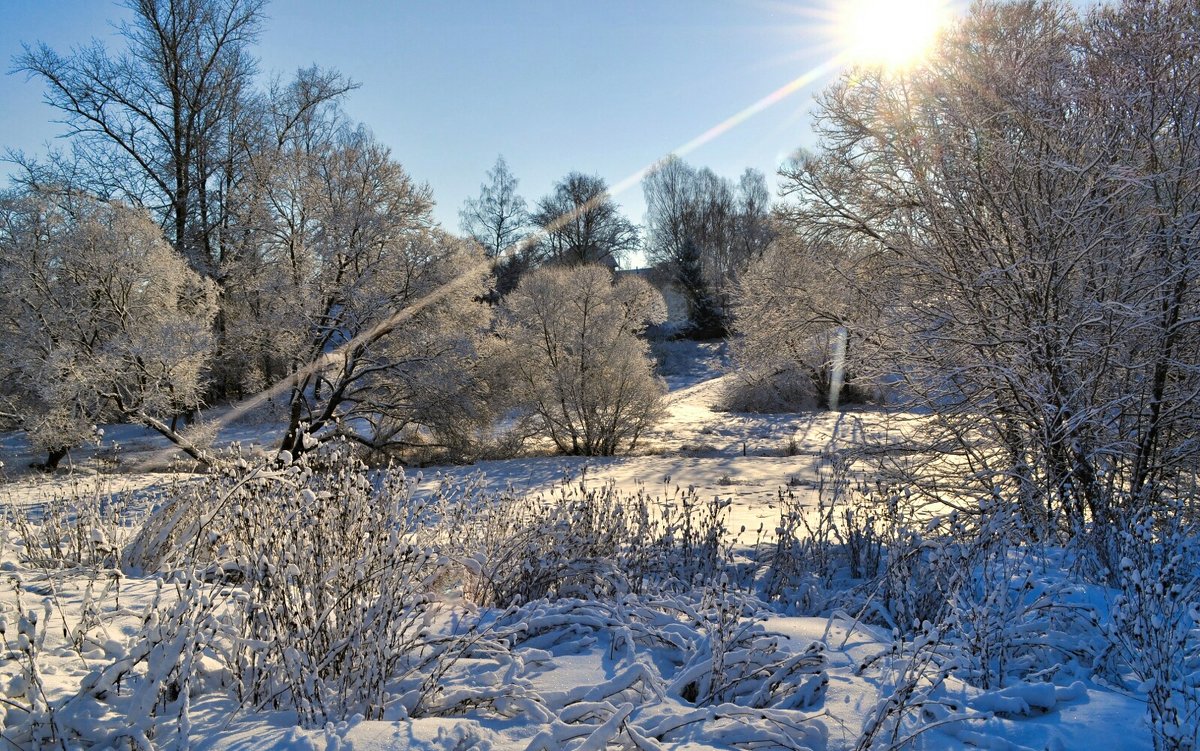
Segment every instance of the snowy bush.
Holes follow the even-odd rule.
[[[766,412],[792,412],[828,406],[837,370],[839,402],[850,403],[877,398],[878,364],[867,356],[867,341],[874,337],[871,305],[864,284],[878,285],[870,270],[837,264],[838,254],[818,243],[809,243],[788,231],[750,264],[736,286],[734,301],[734,328],[738,335],[732,350],[737,369],[724,397],[724,407],[733,411]],[[849,337],[839,341],[839,332]]]
[[[765,629],[760,622],[762,603],[717,585],[715,589],[678,595],[643,597],[630,595],[606,600],[533,603],[511,618],[520,622],[514,645],[523,652],[602,640],[615,667],[611,678],[601,683],[540,694],[546,727],[530,745],[531,749],[558,749],[577,739],[586,739],[580,748],[604,748],[603,743],[619,743],[639,749],[657,749],[662,744],[689,743],[792,748],[823,747],[826,733],[823,722],[802,711],[821,702],[827,682],[825,656],[817,644],[802,650],[785,649],[786,639]],[[694,709],[671,711],[672,701]]]
[[[45,569],[82,567],[115,568],[126,543],[136,535],[145,516],[149,493],[108,492],[100,482],[89,485],[77,480],[68,486],[67,492],[32,503],[18,501],[6,504],[0,509],[5,527],[10,528],[15,536],[17,556],[23,563]]]
[[[699,607],[701,638],[690,658],[672,680],[669,690],[689,702],[698,705],[736,704],[740,706],[808,709],[820,702],[828,679],[824,673],[825,659],[819,644],[813,643],[806,651],[781,654],[779,638],[770,634],[761,626],[757,601],[730,589],[724,580],[716,588],[706,591]]]
[[[753,368],[739,368],[730,380],[721,394],[720,407],[730,412],[774,413],[797,412],[815,409],[822,406],[810,372],[794,367],[783,367],[773,370],[764,370]]]
[[[1112,605],[1112,621],[1108,630],[1119,672],[1130,672],[1147,694],[1150,725],[1156,749],[1196,749],[1200,744],[1200,555],[1196,526],[1177,505],[1154,514],[1147,510],[1134,514],[1120,534],[1120,561],[1115,575],[1118,593]]]
[[[847,575],[853,580],[876,579],[885,555],[884,534],[894,534],[904,521],[899,517],[897,497],[883,493],[881,488],[872,489],[854,469],[853,456],[827,451],[822,457],[816,488],[817,502],[814,511],[796,493],[797,486],[791,482],[777,492],[780,519],[775,531],[773,548],[765,559],[764,595],[770,599],[784,598],[798,603],[804,611],[821,611],[825,603],[821,591],[828,593],[836,576]]]
[[[345,719],[356,713],[376,719],[388,711],[416,714],[428,710],[433,685],[423,685],[428,671],[458,658],[468,642],[472,650],[484,650],[467,617],[455,639],[438,636],[433,626],[442,611],[439,589],[458,572],[458,564],[444,550],[426,500],[414,498],[403,472],[390,472],[374,478],[340,446],[307,455],[296,463],[254,467],[234,462],[161,508],[129,550],[128,562],[187,572],[188,582],[218,583],[230,606],[221,613],[221,632],[230,642],[219,647],[241,704],[258,708],[287,706],[309,724]]]
[[[648,345],[638,336],[648,325],[664,320],[665,309],[661,294],[639,277],[617,277],[604,267],[592,265],[571,268],[556,266],[542,268],[526,276],[504,303],[504,322],[498,331],[509,346],[508,359],[516,404],[536,416],[541,432],[563,453],[607,456],[635,446],[642,433],[656,422],[662,413],[663,384],[654,375]]]
[[[548,498],[474,492],[466,504],[458,496],[464,488],[441,497],[454,499],[438,511],[447,530],[449,549],[463,551],[468,568],[463,585],[465,595],[479,604],[502,606],[547,598],[573,597],[587,599],[633,593],[687,590],[696,585],[717,580],[730,569],[732,553],[724,521],[725,504],[718,500],[701,501],[693,491],[676,488],[673,497],[652,498],[642,491],[634,495],[620,493],[611,486],[591,487],[584,484],[562,486]]]

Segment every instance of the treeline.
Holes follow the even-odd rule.
[[[312,67],[262,86],[253,53],[264,19],[262,0],[131,0],[121,50],[95,43],[63,55],[43,45],[27,46],[14,67],[40,80],[68,130],[68,148],[41,158],[9,154],[20,169],[13,188],[0,196],[0,338],[9,357],[0,369],[0,421],[25,431],[52,469],[72,447],[96,438],[97,425],[112,421],[140,423],[160,432],[194,458],[205,462],[216,426],[196,420],[201,407],[237,403],[242,412],[269,400],[287,416],[281,447],[296,455],[331,437],[344,437],[377,450],[431,445],[456,453],[478,453],[542,434],[563,451],[611,453],[632,444],[655,414],[661,390],[639,333],[664,319],[662,302],[643,279],[614,280],[613,272],[643,247],[657,266],[657,286],[676,285],[687,302],[682,333],[709,337],[725,333],[731,284],[748,259],[761,254],[769,237],[766,179],[749,170],[738,185],[672,158],[659,165],[644,183],[650,209],[645,242],[598,177],[571,171],[529,209],[502,157],[461,213],[463,239],[436,225],[430,188],[416,182],[365,126],[350,121],[341,105],[356,84],[334,70]],[[541,335],[539,352],[517,340],[534,322],[551,322],[562,342]],[[529,373],[533,362],[557,375],[552,381]],[[603,285],[588,265],[607,268]]]
[[[706,168],[694,168],[673,154],[652,166],[642,181],[647,210],[643,235],[620,213],[601,178],[571,172],[530,210],[518,190],[519,183],[502,156],[488,173],[477,198],[467,200],[460,214],[462,231],[478,243],[493,262],[494,285],[490,299],[498,299],[514,288],[523,273],[545,263],[599,263],[614,268],[627,262],[633,250],[643,250],[656,285],[674,290],[686,305],[677,334],[705,338],[725,336],[731,319],[730,299],[737,280],[749,262],[762,256],[773,236],[769,190],[763,173],[747,168],[736,184]]]

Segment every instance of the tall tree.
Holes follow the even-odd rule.
[[[485,182],[480,186],[480,195],[476,198],[466,199],[460,213],[460,228],[481,246],[489,259],[499,259],[506,250],[520,242],[529,231],[529,216],[524,199],[517,193],[518,179],[511,173],[503,156],[499,156],[493,168],[488,171]]]
[[[673,276],[687,297],[693,332],[705,336],[718,335],[724,331],[730,286],[752,252],[763,242],[763,237],[741,239],[742,230],[761,232],[764,201],[752,172],[742,179],[750,193],[745,205],[753,214],[743,218],[740,212],[741,200],[730,182],[706,168],[696,170],[672,154],[644,177],[643,186],[647,207],[647,249],[650,260]]]
[[[909,396],[928,409],[941,446],[952,446],[976,469],[968,478],[944,476],[963,492],[990,498],[1001,487],[1035,530],[1107,535],[1121,508],[1144,506],[1187,487],[1200,450],[1194,439],[1200,420],[1200,362],[1197,230],[1200,225],[1200,126],[1194,2],[1129,2],[1080,17],[1065,3],[980,4],[946,36],[928,64],[901,75],[860,69],[824,94],[818,119],[823,150],[784,172],[785,190],[799,200],[785,211],[787,221],[811,247],[839,248],[844,264],[876,264],[878,330],[859,332],[881,361],[891,361]],[[1103,560],[1112,548],[1096,545]]]
[[[748,167],[739,178],[736,194],[736,226],[733,256],[735,271],[740,274],[751,261],[762,257],[774,237],[771,221],[770,193],[765,176],[762,172]]]
[[[531,229],[531,219],[524,200],[517,192],[518,180],[510,171],[504,158],[500,155],[481,186],[479,197],[466,200],[460,212],[460,228],[483,248],[487,257],[492,260],[493,286],[492,297],[501,297],[511,291],[528,265],[530,253],[523,243]]]
[[[239,114],[244,110],[257,65],[249,53],[260,32],[264,0],[128,0],[134,19],[119,28],[129,47],[114,56],[98,40],[64,58],[44,44],[29,47],[16,59],[16,68],[42,78],[47,86],[46,101],[62,112],[90,183],[109,186],[115,193],[160,214],[173,244],[201,272],[212,276],[218,261],[211,232],[217,223],[216,202],[208,193],[225,160]]]
[[[620,208],[612,198],[602,177],[572,172],[556,183],[551,193],[540,199],[531,220],[543,229],[535,250],[538,261],[571,264],[599,263],[616,269],[629,253],[639,247],[638,229],[620,212]]]
[[[481,294],[486,265],[476,251],[433,227],[429,189],[415,182],[367,130],[342,125],[326,130],[313,128],[274,154],[270,164],[257,168],[248,211],[256,218],[258,258],[245,272],[254,281],[229,299],[231,336],[252,359],[242,365],[264,383],[275,382],[288,410],[288,426],[281,447],[298,454],[309,447],[306,435],[324,439],[337,434],[379,449],[402,441],[404,430],[418,424],[438,429],[456,421],[469,408],[474,338],[483,328],[487,310],[473,300]]]
[[[251,51],[262,26],[264,0],[126,0],[133,18],[118,28],[126,47],[112,53],[98,40],[63,57],[42,43],[24,50],[15,67],[45,81],[47,102],[62,112],[72,147],[70,156],[54,152],[44,164],[18,156],[25,168],[24,183],[43,191],[56,185],[129,202],[148,209],[160,223],[171,243],[201,275],[215,280],[221,288],[221,307],[214,322],[218,351],[210,384],[216,398],[236,393],[242,381],[235,376],[240,353],[229,339],[227,303],[247,281],[239,276],[255,256],[253,220],[246,212],[256,201],[248,197],[247,186],[260,185],[253,172],[270,163],[290,139],[304,138],[307,127],[326,118],[325,110],[355,85],[339,74],[314,67],[301,70],[289,85],[272,84],[264,93],[253,88],[257,67]]]

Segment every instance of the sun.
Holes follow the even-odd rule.
[[[890,68],[903,68],[912,65],[927,53],[941,28],[951,16],[950,4],[945,0],[842,0],[837,3],[837,32],[841,45],[851,59],[856,62]]]

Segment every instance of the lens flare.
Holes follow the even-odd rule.
[[[953,11],[946,0],[848,0],[838,4],[836,31],[841,43],[855,62],[889,68],[902,68],[912,65],[929,51],[939,31],[948,21]]]

